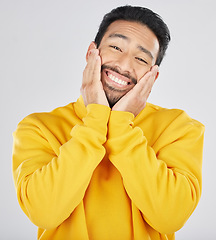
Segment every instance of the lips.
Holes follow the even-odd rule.
[[[114,88],[125,90],[130,86],[128,85],[131,85],[130,88],[132,85],[132,81],[127,77],[120,74],[112,70],[108,69],[104,69],[105,78],[106,80],[105,79],[106,84],[107,84],[114,87]]]
[[[107,74],[108,78],[115,82],[116,83],[117,83],[124,86],[128,85],[128,82],[125,81],[118,78],[111,74],[112,73],[107,72]]]

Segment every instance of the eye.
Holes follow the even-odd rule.
[[[118,47],[114,45],[110,45],[108,46],[118,51],[122,52],[122,50]]]
[[[137,60],[146,64],[148,64],[148,62],[141,58],[137,57],[136,58]]]

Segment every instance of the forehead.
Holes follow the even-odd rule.
[[[155,34],[145,25],[137,22],[121,20],[117,20],[110,24],[108,28],[103,37],[102,41],[105,40],[109,39],[110,36],[116,34],[120,34],[126,36],[130,42],[133,42],[142,46],[146,48],[152,52],[157,55],[157,54],[159,50],[159,43],[157,38]]]

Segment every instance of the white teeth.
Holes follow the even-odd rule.
[[[113,81],[119,84],[123,85],[127,85],[127,82],[119,79],[111,74],[110,73],[108,77]]]

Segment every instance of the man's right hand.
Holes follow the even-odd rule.
[[[82,85],[80,90],[86,107],[89,104],[99,104],[107,106],[109,106],[102,84],[101,79],[101,59],[99,55],[99,51],[95,46],[90,50],[89,51],[87,59],[87,64],[84,70],[83,74],[83,78]],[[93,44],[95,43],[90,43]]]

